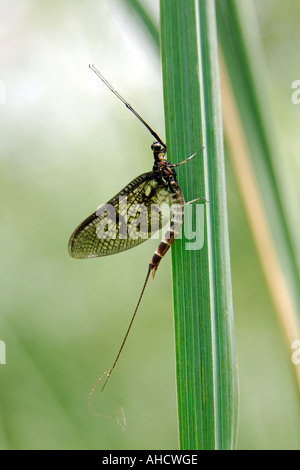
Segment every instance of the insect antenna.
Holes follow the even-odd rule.
[[[89,67],[102,81],[119,99],[139,120],[148,130],[152,135],[162,146],[165,150],[167,148],[166,145],[161,139],[158,135],[148,124],[126,100],[120,95],[118,91],[113,88],[112,86],[105,78],[96,67],[92,64],[90,64]]]
[[[143,287],[138,301],[134,312],[127,330],[117,355],[112,367],[111,368],[107,373],[106,379],[101,389],[100,394],[104,391],[106,385],[117,363],[125,344],[132,326],[141,301],[147,285],[149,278],[151,270],[151,268],[149,267]]]

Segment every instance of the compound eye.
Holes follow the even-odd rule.
[[[154,152],[154,150],[159,151],[161,148],[161,144],[158,142],[154,142],[151,146],[151,148]]]

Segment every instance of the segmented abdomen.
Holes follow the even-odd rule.
[[[172,209],[172,216],[169,228],[165,234],[154,254],[150,262],[149,269],[153,270],[152,277],[154,278],[156,271],[161,260],[168,250],[172,245],[179,232],[183,222],[184,212],[184,207],[185,201],[181,189],[177,184],[176,191],[171,193]]]

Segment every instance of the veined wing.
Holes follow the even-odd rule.
[[[164,214],[159,210],[159,206],[168,200],[169,193],[166,185],[162,182],[157,181],[154,172],[148,172],[137,177],[132,181],[115,196],[91,215],[79,225],[72,235],[69,242],[69,254],[74,258],[81,259],[105,256],[121,252],[132,248],[140,244],[148,239],[158,230],[163,226],[166,221]]]

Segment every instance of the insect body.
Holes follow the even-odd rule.
[[[167,147],[160,138],[122,96],[117,92],[94,66],[89,66],[106,85],[146,127],[156,140],[151,147],[154,158],[153,171],[138,176],[109,201],[80,224],[72,234],[69,243],[69,254],[74,258],[81,259],[105,256],[127,250],[138,245],[150,237],[153,233],[153,225],[158,229],[163,226],[163,217],[159,211],[153,211],[153,206],[159,205],[170,199],[172,207],[172,215],[168,229],[150,261],[145,282],[129,326],[114,363],[108,373],[101,391],[102,392],[118,360],[128,336],[151,273],[153,278],[161,260],[173,243],[180,230],[183,220],[185,205],[190,203],[185,203],[184,197],[177,181],[175,167],[184,163],[192,158],[197,152],[179,164],[172,164],[167,161],[166,156]],[[138,206],[139,210],[138,214],[143,228],[139,227],[139,232],[135,231],[131,237],[126,230],[129,224],[128,213],[133,206]]]
[[[173,165],[168,162],[165,157],[166,153],[166,148],[156,141],[151,147],[153,151],[155,163],[152,172],[143,174],[136,178],[130,183],[104,206],[104,210],[109,205],[117,209],[120,222],[120,209],[118,206],[119,200],[126,197],[127,203],[127,207],[137,203],[142,204],[149,210],[149,220],[153,223],[153,212],[150,211],[155,203],[161,203],[165,201],[170,197],[173,209],[173,216],[171,220],[170,226],[159,246],[152,258],[148,268],[153,271],[153,278],[160,261],[171,245],[178,234],[182,224],[183,218],[184,198],[176,179],[176,173]],[[148,239],[147,233],[145,238],[137,238],[133,239],[129,236],[125,238],[119,226],[116,232],[114,238],[100,238],[98,227],[101,222],[112,223],[108,216],[108,212],[98,210],[79,225],[72,235],[69,242],[69,252],[72,257],[81,259],[93,257],[99,257],[124,251],[133,247]],[[151,225],[149,222],[148,232],[151,236]],[[163,224],[160,220],[159,227]]]

